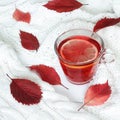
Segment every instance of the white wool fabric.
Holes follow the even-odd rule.
[[[68,12],[59,13],[53,10],[50,10],[42,6],[50,0],[0,0],[0,120],[64,120],[120,120],[120,56],[120,25],[119,23],[113,26],[107,27],[100,30],[97,33],[104,41],[106,49],[106,53],[105,57],[106,63],[102,62],[99,66],[98,70],[91,83],[83,85],[76,85],[69,83],[64,74],[62,70],[57,57],[54,50],[54,43],[56,39],[59,35],[65,31],[72,29],[76,29],[83,28],[87,29],[92,30],[96,22],[101,19],[105,17],[110,18],[115,18],[120,17],[120,1],[118,0],[77,0],[84,4],[81,8]],[[40,103],[32,105],[24,105],[16,101],[11,94],[10,90],[10,86],[11,80],[5,75],[7,74],[13,78],[24,78],[29,79],[35,82],[40,85],[43,93]],[[89,86],[92,85],[106,83],[107,79],[112,91],[109,99],[103,104],[98,106],[84,106],[79,112],[78,109],[83,103],[85,93]],[[41,80],[36,73],[30,71],[26,66],[36,65],[41,64],[53,67],[59,75],[62,83],[70,89],[68,90],[59,85],[54,86]],[[19,35],[21,30],[31,33],[35,35],[39,41],[40,47],[37,52],[35,51],[29,51],[22,47],[21,42]],[[30,12],[31,16],[31,20],[30,24],[23,22],[19,22],[13,19],[12,15],[16,8],[21,10],[25,12]]]

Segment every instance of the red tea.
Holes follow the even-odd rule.
[[[60,61],[62,67],[64,72],[72,83],[77,84],[83,84],[90,81],[95,73],[96,71],[97,65],[99,61],[97,58],[98,58],[101,48],[100,44],[95,40],[89,37],[85,36],[72,36],[62,41],[59,45],[57,49],[58,53],[59,53],[61,58]]]

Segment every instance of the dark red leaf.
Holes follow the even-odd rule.
[[[111,87],[109,86],[108,81],[106,83],[102,84],[93,85],[89,87],[85,95],[84,102],[84,103],[79,109],[79,110],[86,105],[91,106],[100,105],[104,104],[105,101],[107,101],[111,94]]]
[[[30,23],[31,17],[30,13],[28,12],[26,12],[26,13],[18,9],[16,9],[13,14],[13,18],[17,21],[21,21],[25,22]]]
[[[13,96],[17,101],[22,103],[23,104],[29,105],[31,104],[35,104],[39,103],[42,97],[42,94],[40,86],[39,86],[35,83],[29,80],[25,79],[19,79],[15,78],[17,79],[12,79],[12,83],[10,85],[11,93]]]
[[[36,71],[42,79],[43,80],[53,85],[61,84],[59,75],[57,73],[54,69],[54,68],[44,65],[34,65],[30,67],[30,69]]]
[[[61,85],[61,80],[58,74],[55,70],[54,68],[44,65],[34,65],[29,67],[31,68],[29,69],[33,70],[38,73],[38,74],[42,79],[42,80],[47,82],[52,85],[59,85],[59,84],[66,88],[62,83]]]
[[[95,26],[94,25],[93,31],[96,32],[101,29],[106,27],[114,25],[120,22],[120,17],[118,18],[104,18],[98,21]]]
[[[37,50],[38,49],[40,45],[36,37],[30,33],[21,31],[20,32],[21,43],[23,47],[29,50]]]
[[[60,13],[63,12],[67,12],[72,11],[81,7],[83,4],[82,4],[76,0],[63,0],[65,1],[61,0],[51,0],[46,4],[44,5],[45,7],[51,10],[54,10]]]

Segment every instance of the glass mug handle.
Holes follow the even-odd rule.
[[[105,63],[103,64],[110,63],[111,63],[115,61],[115,54],[109,49],[104,49],[104,50],[101,56],[100,63]]]

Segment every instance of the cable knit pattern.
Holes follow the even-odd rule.
[[[120,120],[120,105],[119,101],[120,95],[120,66],[120,49],[119,45],[120,41],[120,26],[119,24],[109,27],[103,29],[97,32],[103,39],[107,50],[107,54],[105,57],[107,64],[101,63],[95,76],[90,84],[82,85],[74,85],[68,82],[62,70],[57,57],[54,50],[54,43],[56,39],[61,33],[70,29],[77,28],[84,28],[92,30],[96,22],[101,19],[105,17],[113,18],[111,17],[120,17],[120,0],[96,0],[77,0],[84,4],[89,4],[82,7],[71,12],[58,13],[52,10],[50,10],[44,7],[43,4],[47,4],[48,0],[1,0],[0,3],[0,120],[64,120]],[[32,105],[28,106],[17,102],[13,97],[10,92],[10,81],[6,74],[8,74],[12,77],[20,77],[32,80],[41,86],[43,94],[43,97],[39,104]],[[109,99],[103,105],[97,106],[86,106],[78,112],[77,110],[82,104],[84,97],[85,92],[90,85],[101,83],[105,83],[107,79],[112,89],[112,93]],[[63,84],[69,88],[69,91],[59,85],[53,86],[41,80],[36,73],[30,71],[26,66],[36,65],[39,64],[44,64],[53,67],[58,73],[60,77]],[[30,51],[23,48],[20,42],[19,32],[20,30],[28,32],[33,34],[39,39],[40,47],[37,52],[35,51]],[[12,15],[16,8],[17,8],[25,12],[30,12],[31,16],[30,24],[23,22],[19,22],[13,19]],[[111,62],[112,59],[115,59],[115,61]]]

